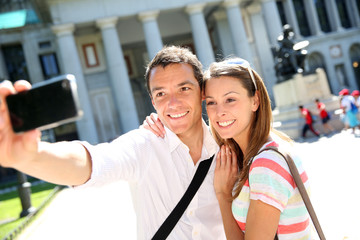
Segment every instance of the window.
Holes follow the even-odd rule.
[[[325,0],[314,0],[315,5],[319,20],[320,26],[322,31],[326,33],[331,32],[331,29],[328,16],[326,9],[325,2]]]
[[[340,19],[342,27],[346,28],[350,28],[351,26],[350,20],[349,17],[346,6],[345,0],[336,0],[336,3],[339,14]]]
[[[24,54],[23,50],[22,45],[15,45],[11,46],[6,46],[2,47],[2,50],[5,63],[9,76],[9,80],[13,82],[14,82],[20,79],[24,79],[30,81],[31,81],[28,74],[27,65]]]
[[[338,64],[340,65],[336,65],[335,68],[336,76],[339,84],[341,88],[348,88],[349,86],[349,84],[347,78],[345,69],[344,64]]]
[[[285,12],[283,3],[282,1],[278,1],[276,2],[279,14],[281,20],[282,26],[286,25],[287,23]]]
[[[47,79],[59,75],[60,73],[56,57],[55,53],[47,53],[49,54],[44,54],[39,56],[43,73],[44,78]]]
[[[98,67],[100,64],[99,59],[97,55],[97,51],[96,48],[95,43],[86,43],[88,44],[83,44],[82,46],[85,59],[85,63],[87,68],[89,68]]]
[[[300,30],[300,34],[303,36],[310,36],[311,34],[309,26],[307,19],[305,8],[303,1],[304,0],[293,0],[293,1],[295,12]]]

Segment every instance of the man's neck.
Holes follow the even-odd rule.
[[[203,130],[201,122],[200,121],[200,126],[194,127],[192,131],[189,131],[186,133],[181,134],[177,135],[180,139],[189,149],[194,165],[200,160],[202,150],[203,142]]]

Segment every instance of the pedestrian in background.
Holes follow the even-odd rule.
[[[350,128],[352,128],[352,133],[355,133],[355,129],[358,128],[360,128],[360,123],[358,119],[357,118],[358,109],[355,104],[355,99],[353,96],[349,95],[349,91],[348,89],[344,89],[339,92],[340,97],[341,95],[342,97],[341,103],[340,106],[342,110],[343,108],[343,113],[344,113],[346,117],[346,121],[347,121]]]
[[[318,99],[316,99],[315,102],[316,103],[320,118],[321,118],[322,124],[326,132],[326,134],[330,134],[330,133],[334,132],[334,128],[328,123],[330,119],[330,115],[328,111],[326,109],[326,105]]]
[[[355,101],[355,104],[359,110],[360,106],[360,91],[358,90],[354,90],[351,95],[353,96]]]
[[[299,105],[299,109],[301,113],[303,118],[305,119],[305,123],[302,130],[302,137],[305,138],[306,136],[307,131],[309,130],[318,137],[320,136],[320,133],[316,130],[313,127],[313,118],[312,113],[306,108],[302,106],[304,105]]]

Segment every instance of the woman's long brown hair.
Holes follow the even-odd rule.
[[[230,146],[230,147],[237,155],[239,170],[238,181],[235,187],[233,197],[236,199],[249,176],[249,172],[251,165],[252,158],[256,156],[261,147],[267,142],[271,131],[273,131],[283,139],[288,141],[292,140],[285,135],[272,129],[271,125],[272,121],[272,117],[271,102],[265,85],[262,79],[254,70],[242,67],[238,64],[233,64],[238,60],[234,59],[229,59],[222,62],[213,63],[205,73],[203,87],[205,90],[207,80],[214,78],[218,78],[222,76],[227,76],[237,78],[248,93],[248,96],[251,97],[258,93],[259,103],[259,107],[252,115],[248,139],[249,139],[248,147],[245,153],[233,138],[229,139],[222,139],[210,123],[212,134],[216,141],[220,146],[225,144]],[[254,78],[257,86],[257,91],[250,77],[249,71],[253,71]]]

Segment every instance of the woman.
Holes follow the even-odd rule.
[[[249,63],[242,59],[231,59],[217,63],[213,63],[205,74],[204,81],[205,99],[212,132],[219,145],[228,145],[236,154],[238,160],[239,172],[236,179],[232,177],[235,172],[230,156],[222,153],[218,159],[214,182],[215,189],[221,210],[226,234],[228,239],[274,239],[275,235],[280,239],[310,239],[309,217],[298,190],[295,186],[286,162],[280,155],[270,150],[257,154],[263,148],[270,145],[291,149],[291,139],[271,128],[272,114],[270,100],[264,83],[258,74],[250,68]],[[298,159],[293,155],[295,161],[306,186],[307,178]],[[230,187],[235,183],[235,188]]]
[[[289,138],[271,128],[272,114],[269,97],[263,81],[257,73],[253,71],[245,60],[237,58],[211,64],[204,77],[204,95],[212,133],[217,142],[221,146],[221,150],[217,156],[214,183],[215,190],[219,203],[227,239],[275,239],[310,239],[310,233],[309,216],[285,160],[276,151],[268,150],[258,153],[262,148],[269,146],[277,146],[290,151],[292,146]],[[294,159],[306,187],[307,185],[307,177],[298,158],[292,153]]]
[[[360,123],[358,119],[357,118],[357,114],[358,110],[356,106],[354,97],[349,94],[349,90],[348,89],[344,89],[339,92],[339,96],[341,96],[341,99],[340,106],[344,113],[348,124],[350,129],[351,127],[352,129],[352,133],[355,133],[355,128],[356,128],[360,129]]]

